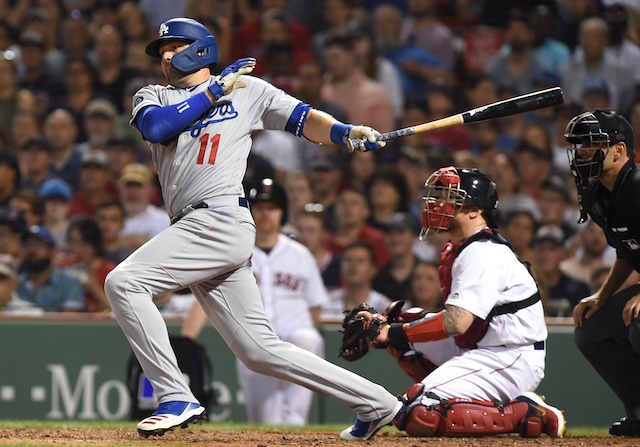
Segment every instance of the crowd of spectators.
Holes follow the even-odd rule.
[[[576,225],[579,213],[573,180],[569,172],[563,133],[569,118],[584,110],[612,107],[627,118],[640,133],[640,8],[622,0],[235,0],[0,0],[0,286],[0,310],[32,314],[66,311],[107,312],[109,308],[102,289],[107,273],[139,246],[169,225],[151,160],[140,135],[129,126],[133,93],[148,83],[167,84],[160,70],[143,51],[162,21],[178,16],[193,17],[210,28],[218,43],[218,72],[239,57],[254,56],[259,60],[254,74],[344,122],[369,125],[383,132],[436,119],[513,96],[555,86],[563,87],[567,101],[561,106],[466,126],[459,126],[393,140],[380,152],[347,154],[345,148],[317,145],[281,132],[256,132],[245,181],[271,177],[285,185],[290,205],[285,233],[297,238],[312,251],[331,295],[353,303],[369,295],[435,309],[442,305],[437,282],[437,262],[443,239],[418,240],[424,182],[430,173],[443,166],[477,167],[491,176],[499,190],[500,229],[521,259],[528,261],[541,288],[548,316],[569,316],[573,305],[598,288],[614,258],[598,225]],[[159,305],[168,306],[173,297],[158,297]]]

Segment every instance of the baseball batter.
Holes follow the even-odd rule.
[[[448,167],[437,170],[426,182],[427,192],[421,239],[440,231],[447,231],[451,241],[444,247],[439,260],[440,283],[446,309],[437,313],[422,314],[412,320],[406,314],[401,321],[388,324],[385,316],[379,317],[365,311],[362,315],[369,321],[382,320],[380,332],[373,342],[387,345],[401,365],[417,382],[402,396],[406,406],[405,414],[393,423],[412,436],[480,436],[517,432],[526,437],[536,437],[544,433],[554,437],[564,436],[565,420],[561,411],[545,403],[533,392],[544,376],[547,331],[537,285],[525,265],[519,261],[506,241],[495,232],[495,213],[498,201],[495,184],[477,170]]]
[[[148,143],[161,185],[163,197],[172,225],[137,250],[111,272],[106,281],[105,290],[115,316],[161,403],[155,413],[138,424],[139,433],[145,436],[162,434],[166,431],[202,419],[205,410],[196,399],[184,380],[171,347],[165,322],[152,300],[154,295],[190,287],[211,322],[238,358],[251,370],[296,383],[333,397],[357,413],[355,424],[341,432],[342,439],[369,439],[383,426],[390,423],[403,407],[396,397],[380,386],[278,338],[268,322],[250,264],[250,258],[255,239],[255,227],[243,193],[242,182],[251,145],[251,132],[258,129],[283,130],[318,143],[345,144],[349,139],[364,138],[368,149],[376,149],[384,144],[375,142],[378,132],[369,127],[343,124],[327,114],[314,109],[262,80],[247,75],[255,66],[254,58],[244,58],[224,69],[220,76],[212,76],[209,68],[217,62],[216,41],[206,27],[193,19],[177,18],[160,24],[157,38],[146,47],[147,54],[159,58],[169,86],[148,85],[134,95],[131,123]]]

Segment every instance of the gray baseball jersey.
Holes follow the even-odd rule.
[[[242,181],[246,170],[247,158],[252,144],[251,131],[265,129],[283,130],[292,111],[301,102],[257,77],[241,76],[241,80],[247,84],[246,88],[236,90],[224,97],[202,118],[185,129],[174,141],[155,144],[149,143],[153,161],[157,169],[165,206],[170,215],[174,216],[187,205],[226,195],[238,196],[243,195]],[[180,103],[205,90],[217,78],[212,76],[209,81],[192,88],[180,89],[170,86],[151,85],[142,88],[134,96],[133,102],[132,123],[141,110],[149,106],[163,106]]]
[[[364,422],[387,417],[397,405],[397,398],[382,387],[279,338],[270,327],[251,267],[251,256],[255,243],[255,224],[245,201],[239,199],[243,194],[242,182],[251,145],[251,132],[256,129],[283,130],[299,101],[260,79],[243,75],[246,88],[238,89],[215,103],[204,116],[188,126],[170,141],[149,145],[159,176],[167,211],[173,216],[189,205],[205,200],[207,206],[193,210],[137,250],[115,268],[107,277],[104,288],[112,310],[161,403],[172,401],[197,402],[178,367],[163,318],[152,300],[153,296],[187,287],[192,290],[211,322],[238,358],[253,371],[300,384],[312,390],[332,397],[355,411]],[[189,107],[185,100],[207,88],[215,77],[193,88],[146,86],[134,95],[133,121],[146,106],[168,106]]]

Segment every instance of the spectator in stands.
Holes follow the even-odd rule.
[[[401,35],[401,39],[404,44],[416,45],[431,53],[443,62],[446,68],[450,71],[454,70],[457,57],[455,46],[455,36],[449,28],[439,20],[437,12],[437,1],[433,0],[407,0],[408,15],[404,20]]]
[[[151,203],[154,192],[154,173],[149,167],[143,164],[134,163],[124,166],[118,183],[121,201],[125,210],[124,226],[121,232],[122,244],[127,247],[135,250],[165,229],[169,227],[169,217],[166,211],[155,206]]]
[[[348,178],[360,187],[366,187],[369,183],[376,172],[378,168],[378,153],[374,151],[369,151],[365,152],[356,152],[349,157],[348,162]]]
[[[78,189],[71,201],[69,212],[69,217],[72,218],[78,216],[92,216],[95,211],[95,207],[100,203],[105,200],[117,198],[118,194],[115,188],[110,182],[110,174],[107,155],[101,151],[92,151],[85,153],[82,157],[82,163],[80,169],[80,184]]]
[[[350,122],[364,122],[383,133],[393,130],[395,126],[393,103],[382,85],[366,76],[362,67],[358,62],[355,52],[353,38],[345,36],[339,36],[331,39],[327,42],[324,55],[324,59],[327,70],[327,80],[322,89],[322,95],[325,100],[335,103],[345,110]]]
[[[58,27],[62,14],[61,6],[52,1],[48,2],[42,2],[38,5],[30,8],[26,11],[21,20],[20,26],[16,27],[22,32],[35,32],[45,37],[46,45],[46,57],[47,72],[55,71],[55,67],[57,67],[62,57],[61,51],[56,46]]]
[[[69,68],[69,61],[79,58],[92,57],[90,48],[91,38],[89,31],[88,24],[84,16],[76,14],[70,14],[62,20],[60,31],[60,45],[62,52],[62,57],[60,66],[56,68],[55,74],[62,77],[66,73],[65,66]]]
[[[0,313],[7,315],[20,315],[39,316],[43,314],[43,310],[20,298],[16,291],[18,285],[17,280],[17,266],[15,261],[11,256],[4,254],[0,254]]]
[[[326,42],[332,38],[338,36],[342,36],[347,34],[349,30],[349,25],[353,18],[353,10],[354,2],[350,0],[325,0],[323,7],[323,18],[327,28],[314,34],[312,37],[316,57],[322,57],[325,49]]]
[[[303,172],[298,172],[287,175],[284,185],[287,197],[288,207],[287,223],[281,229],[281,233],[289,235],[298,235],[298,230],[296,220],[298,214],[304,210],[305,205],[313,201],[313,194],[308,176]]]
[[[550,173],[551,163],[550,157],[543,152],[538,145],[533,145],[521,138],[517,146],[515,153],[517,162],[519,177],[519,192],[530,197],[536,198],[539,196],[542,183],[547,179]]]
[[[516,94],[524,94],[532,92],[532,82],[533,74],[540,70],[546,68],[543,62],[538,59],[534,52],[535,37],[530,15],[523,10],[514,8],[511,12],[505,33],[506,45],[508,45],[508,51],[501,51],[489,60],[485,68],[485,72],[491,79],[495,86],[499,87],[507,84],[512,85]]]
[[[35,113],[27,111],[18,111],[13,117],[11,121],[11,139],[13,142],[13,149],[19,154],[27,141],[42,137],[42,132],[41,119]]]
[[[366,223],[370,214],[370,210],[365,191],[352,185],[344,185],[337,196],[335,206],[336,229],[330,234],[327,244],[328,249],[338,255],[342,254],[347,246],[357,241],[366,242],[371,246],[375,254],[375,264],[377,268],[384,266],[391,258],[382,232]]]
[[[556,317],[569,317],[574,306],[582,299],[590,295],[590,289],[587,283],[567,276],[559,269],[560,263],[566,258],[567,253],[564,245],[566,238],[561,228],[554,225],[546,225],[540,227],[536,232],[534,244],[535,261],[544,276],[549,295],[544,305],[545,315]]]
[[[124,66],[124,62],[125,58],[123,37],[121,32],[117,27],[109,25],[104,25],[97,30],[94,36],[94,45],[97,62],[95,68],[98,75],[96,79],[96,90],[113,104],[114,104],[119,112],[122,112],[122,100],[124,93],[124,89],[127,81],[139,75],[137,72]]]
[[[344,287],[329,292],[329,301],[323,309],[320,317],[321,321],[342,321],[345,310],[349,310],[362,303],[367,303],[381,312],[391,303],[391,299],[372,289],[372,280],[376,273],[376,261],[374,249],[368,243],[361,241],[356,241],[345,248],[341,263],[341,276]]]
[[[66,233],[69,222],[68,215],[72,193],[71,187],[67,183],[60,179],[56,178],[52,178],[43,183],[38,192],[43,202],[43,221],[42,225],[52,236],[56,243],[56,247],[62,249],[66,249]]]
[[[295,221],[298,231],[298,241],[304,245],[310,250],[316,261],[320,270],[324,285],[328,291],[338,288],[340,284],[340,269],[341,257],[328,250],[326,244],[329,234],[328,221],[327,216],[322,205],[317,203],[308,203],[296,216]]]
[[[410,214],[400,212],[394,214],[384,222],[383,231],[386,245],[390,254],[390,261],[379,270],[372,281],[372,288],[394,301],[407,299],[411,294],[411,278],[414,270],[419,260],[411,249],[416,242],[419,231],[419,225]]]
[[[406,181],[408,189],[408,202],[409,212],[419,219],[421,219],[423,206],[423,189],[425,180],[428,176],[429,168],[426,156],[418,152],[411,147],[407,146],[403,146],[399,148],[396,158],[392,164],[398,173],[402,175]],[[451,162],[449,166],[454,164],[450,154],[447,154]]]
[[[90,101],[86,106],[83,113],[83,122],[87,140],[79,144],[80,149],[83,153],[87,153],[91,151],[106,151],[106,143],[113,134],[117,112],[115,107],[109,100],[98,98]]]
[[[53,160],[52,175],[63,180],[69,184],[73,190],[77,190],[80,174],[80,167],[82,158],[82,154],[76,144],[76,138],[78,134],[78,129],[71,113],[64,109],[56,109],[49,113],[45,120],[44,129],[44,136],[53,148]]]
[[[611,94],[607,81],[600,79],[589,79],[584,82],[581,93],[580,107],[584,110],[607,109],[611,109]]]
[[[580,105],[583,84],[588,80],[602,79],[607,81],[610,89],[611,108],[620,111],[623,115],[629,112],[634,99],[635,81],[635,75],[629,66],[624,63],[619,62],[611,52],[607,51],[608,37],[608,27],[605,21],[598,17],[589,17],[582,22],[580,28],[580,47],[574,51],[570,60],[561,67],[560,73],[566,100]]]
[[[366,76],[378,82],[388,93],[393,104],[395,113],[395,119],[400,120],[403,116],[405,101],[405,94],[403,88],[401,74],[396,66],[388,59],[380,54],[377,48],[377,36],[368,20],[359,19],[351,21],[348,27],[348,35],[353,38],[355,52],[358,59],[358,63],[364,68],[364,72]]]
[[[603,230],[593,220],[589,220],[584,227],[576,236],[574,246],[573,254],[562,262],[559,267],[562,272],[568,276],[578,279],[589,284],[592,290],[597,290],[591,282],[594,272],[603,267],[610,268],[615,260],[615,252],[609,245]]]
[[[20,88],[18,84],[19,80],[18,69],[17,53],[11,50],[0,52],[0,139],[6,142],[6,146],[13,148],[13,142],[11,139],[11,121],[14,115],[19,111],[29,111],[35,113],[37,109],[36,101],[32,93],[28,90]]]
[[[43,220],[44,206],[43,201],[36,191],[32,190],[19,190],[12,198],[9,204],[9,207],[23,212],[27,226],[30,227],[36,225],[41,225]]]
[[[22,211],[5,207],[0,209],[0,254],[10,255],[17,263],[21,262],[23,255],[23,240],[27,233],[27,227],[25,218]]]
[[[442,300],[438,270],[438,265],[436,262],[420,261],[414,267],[410,280],[410,292],[406,298],[407,302],[404,307],[410,307],[414,306],[434,312],[438,312],[444,308]]]
[[[123,243],[120,233],[124,227],[125,210],[121,202],[117,200],[107,200],[99,204],[96,208],[94,218],[100,230],[103,248],[103,257],[116,265],[128,257],[134,251]]]
[[[235,30],[232,41],[231,50],[231,59],[236,60],[248,55],[259,56],[266,38],[269,41],[288,39],[293,48],[297,67],[301,61],[313,59],[313,52],[309,34],[303,25],[294,20],[289,20],[286,15],[288,2],[284,0],[261,0],[258,14],[242,22]],[[264,74],[265,65],[258,62],[253,74],[257,76]],[[284,17],[284,22],[279,18],[280,24],[273,21],[274,17]],[[265,29],[265,24],[270,24],[269,29]]]
[[[540,213],[540,217],[539,221],[540,225],[553,225],[561,228],[565,238],[565,244],[576,232],[576,225],[577,217],[570,222],[567,218],[572,198],[569,193],[568,185],[563,179],[557,176],[549,176],[540,186],[538,198],[538,202]]]
[[[308,173],[313,196],[313,202],[318,203],[322,205],[329,221],[330,228],[334,228],[335,224],[334,207],[344,176],[340,163],[339,156],[331,154],[325,154],[325,156],[316,158],[310,163]]]
[[[4,152],[0,151],[0,207],[7,207],[11,199],[19,189],[21,178],[19,165],[17,157],[10,152]]]
[[[609,51],[617,61],[629,67],[634,75],[634,81],[636,92],[636,96],[640,89],[640,48],[637,42],[633,42],[629,37],[629,15],[626,7],[621,0],[608,2],[607,6],[604,11],[603,17],[608,25],[608,47]],[[593,110],[596,108],[587,108],[583,110]]]
[[[120,178],[123,169],[126,165],[139,162],[141,158],[137,142],[133,138],[126,134],[116,134],[111,135],[105,143],[105,153],[107,154],[109,167],[111,172],[111,178],[115,180]]]
[[[30,189],[36,191],[40,188],[44,181],[52,177],[51,173],[53,150],[51,146],[47,140],[43,138],[35,138],[26,142],[18,154],[18,158],[21,172],[20,185],[20,189]]]
[[[115,268],[115,264],[104,257],[101,233],[95,221],[90,217],[81,217],[72,220],[68,227],[66,240],[67,244],[66,257],[61,263],[63,270],[74,276],[79,280],[83,287],[85,297],[84,302],[84,310],[88,312],[104,311],[110,307],[104,291],[104,283],[108,273]]]
[[[585,1],[561,0],[557,0],[558,12],[558,22],[555,27],[555,34],[558,39],[566,44],[573,53],[579,43],[579,39],[580,29],[583,22],[590,17],[597,16],[601,16],[601,2],[589,0]]]
[[[429,121],[433,121],[454,115],[457,111],[457,105],[455,102],[455,89],[449,86],[440,84],[432,84],[426,95],[428,109]],[[436,145],[441,145],[454,152],[465,151],[470,151],[471,147],[471,132],[467,126],[454,126],[446,129],[435,129],[424,134],[424,138],[427,144]]]
[[[74,277],[57,267],[54,262],[56,252],[55,243],[52,237],[44,228],[35,226],[29,229],[24,246],[24,260],[21,265],[21,273],[18,277],[18,294],[22,299],[42,308],[47,312],[80,311],[85,310],[85,300],[81,283]]]
[[[37,115],[41,118],[45,116],[51,105],[59,102],[59,98],[64,94],[64,85],[61,79],[47,71],[45,60],[46,52],[47,51],[45,37],[35,32],[23,32],[20,36],[19,42],[21,51],[20,56],[22,65],[21,68],[22,73],[20,77],[19,86],[32,92],[36,101],[37,107]]]
[[[446,64],[432,53],[414,44],[403,43],[401,37],[403,16],[401,12],[396,6],[389,4],[377,6],[373,13],[373,22],[381,55],[389,59],[400,71],[405,100],[422,99],[432,84],[452,84],[456,81],[448,69]]]
[[[96,73],[89,59],[85,56],[75,56],[67,58],[65,65],[64,75],[66,90],[65,96],[56,107],[63,108],[71,113],[75,124],[77,128],[77,133],[74,137],[76,142],[81,142],[87,139],[86,132],[84,126],[84,112],[89,102],[98,97],[98,91],[95,86]]]
[[[487,120],[468,126],[471,136],[471,147],[470,151],[477,161],[478,168],[484,171],[489,171],[493,161],[499,153],[498,141],[500,134],[500,126],[497,120]]]
[[[498,96],[496,86],[491,77],[483,73],[469,76],[464,87],[464,96],[467,104],[465,109],[471,109],[483,106],[498,101]]]
[[[531,18],[534,34],[534,38],[535,56],[539,59],[552,70],[557,71],[570,57],[571,51],[566,44],[554,38],[553,36],[556,17],[554,13],[554,9],[544,4],[540,4],[533,8],[531,12]]]
[[[387,227],[387,222],[395,213],[408,211],[409,193],[407,184],[405,178],[392,167],[383,167],[372,175],[368,183],[368,200],[371,212],[367,220],[368,224],[375,228],[382,229]]]

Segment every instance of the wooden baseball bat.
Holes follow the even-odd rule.
[[[473,123],[504,117],[552,106],[561,105],[564,101],[564,93],[560,87],[553,87],[500,101],[469,110],[465,112],[437,120],[381,134],[377,141],[384,141],[414,134],[457,125]],[[364,140],[358,139],[347,140],[347,146],[351,152],[364,149]]]

